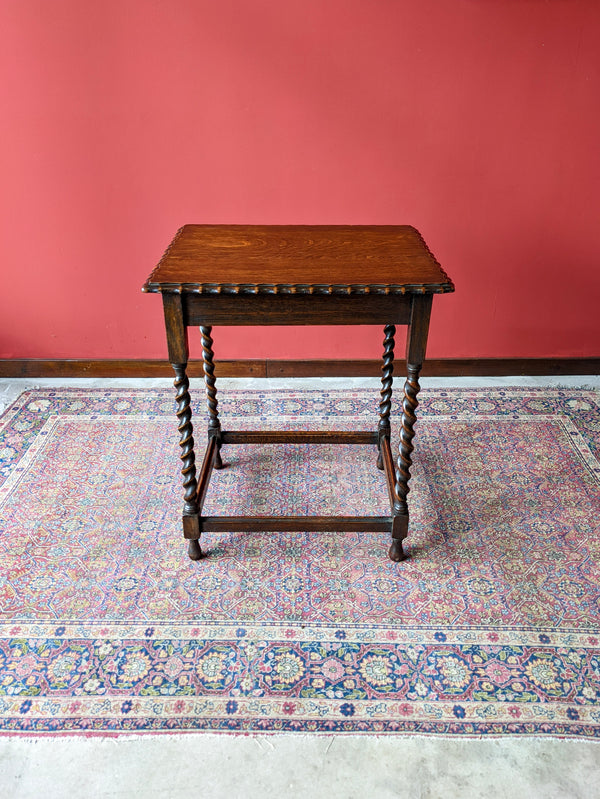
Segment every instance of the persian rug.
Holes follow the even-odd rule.
[[[438,733],[449,735],[544,735],[600,738],[600,394],[583,389],[422,390],[415,439],[408,560],[397,565],[387,559],[388,533],[224,533],[203,535],[204,561],[189,561],[180,528],[182,496],[173,391],[165,390],[33,390],[20,395],[0,420],[0,729],[5,733],[99,733],[208,730],[245,732]],[[212,474],[206,513],[311,514],[388,514],[384,476],[376,467],[374,446],[246,446],[223,448],[227,468]],[[218,394],[224,428],[372,429],[377,421],[378,391],[223,391]],[[199,390],[194,398],[197,442],[204,440],[204,396]],[[399,408],[393,408],[396,447]]]

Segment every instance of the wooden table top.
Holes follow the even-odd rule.
[[[441,293],[454,291],[454,286],[431,253],[417,230],[410,226],[313,226],[197,225],[189,224],[181,228],[142,288],[149,292],[212,294],[332,294],[336,295],[373,294]]]

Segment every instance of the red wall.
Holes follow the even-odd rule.
[[[600,217],[600,3],[593,0],[163,0],[3,0],[0,36],[2,292],[0,298],[0,358],[166,358],[160,299],[140,293],[140,287],[177,228],[185,222],[290,223],[409,223],[418,227],[458,287],[456,294],[435,299],[430,357],[493,357],[596,356],[600,354]],[[217,357],[376,357],[381,349],[378,329],[301,330],[215,331]]]

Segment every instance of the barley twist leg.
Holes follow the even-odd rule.
[[[189,389],[189,382],[186,372],[186,364],[172,364],[176,377],[174,384],[176,391],[178,430],[180,434],[180,442],[182,466],[181,472],[183,477],[184,498],[183,517],[184,530],[198,532],[199,538],[199,529],[197,495],[197,486],[192,418]],[[188,553],[191,559],[196,560],[202,557],[202,553],[198,539],[189,540]]]
[[[395,561],[403,560],[402,539],[406,536],[408,529],[408,512],[407,497],[410,490],[410,469],[412,465],[411,455],[413,451],[414,426],[418,404],[417,396],[420,389],[419,381],[420,365],[408,364],[408,374],[404,389],[403,407],[399,454],[397,463],[395,491],[397,498],[393,508],[394,522],[393,538],[389,553],[390,558]]]
[[[396,329],[394,325],[386,325],[384,329],[384,347],[382,371],[382,388],[380,392],[381,397],[380,404],[380,419],[378,427],[379,443],[379,452],[377,462],[377,467],[383,471],[383,460],[381,452],[381,440],[385,437],[390,438],[390,415],[392,399],[393,371],[393,366],[395,339],[395,335]]]
[[[223,465],[220,453],[221,443],[221,427],[219,418],[217,397],[216,380],[214,373],[215,368],[214,363],[213,340],[211,336],[212,327],[208,326],[200,327],[203,353],[203,365],[207,397],[207,402],[209,415],[208,428],[208,437],[217,437],[218,449],[217,454],[215,459],[214,468],[220,469]]]

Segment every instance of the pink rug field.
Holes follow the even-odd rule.
[[[174,398],[169,390],[44,389],[25,392],[0,418],[0,732],[16,734],[153,732],[205,730],[231,732],[441,733],[448,735],[546,735],[600,738],[600,395],[583,389],[422,390],[416,425],[408,559],[398,565],[387,559],[387,533],[224,533],[203,535],[204,561],[190,562],[179,526],[182,502]],[[376,449],[369,446],[224,446],[225,469],[213,473],[205,513],[387,515],[389,508],[383,474],[375,467]],[[223,428],[376,429],[378,391],[223,391],[218,394]],[[202,453],[205,427],[204,395],[195,395],[195,437]],[[397,429],[398,406],[391,411]]]

